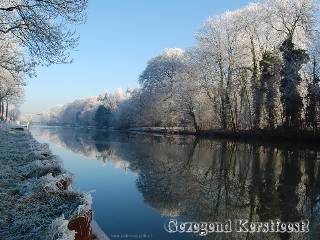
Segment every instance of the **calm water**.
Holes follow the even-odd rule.
[[[53,153],[60,156],[64,163],[64,167],[75,175],[75,189],[85,191],[92,191],[93,199],[94,218],[111,239],[261,239],[320,239],[320,152],[317,148],[292,145],[275,145],[240,143],[230,142],[223,140],[196,139],[192,137],[170,137],[139,134],[130,134],[81,129],[53,127],[32,127],[31,131],[36,139],[50,144]],[[227,234],[213,233],[204,238],[185,234],[170,234],[165,231],[163,226],[166,221],[173,218],[183,221],[209,222],[224,221],[231,219],[247,219],[251,221],[267,221],[271,219],[279,219],[285,222],[292,222],[308,219],[310,223],[310,233],[280,234],[247,234],[231,233]],[[116,234],[128,234],[132,237],[117,238]]]

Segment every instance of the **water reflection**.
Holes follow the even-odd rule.
[[[310,219],[310,233],[278,234],[241,234],[237,233],[221,234],[210,234],[205,239],[320,239],[319,211],[320,191],[320,161],[319,149],[312,147],[258,143],[244,143],[221,140],[197,139],[193,137],[174,137],[97,131],[93,130],[60,128],[34,128],[33,132],[77,153],[92,157],[104,163],[111,160],[115,166],[129,170],[138,175],[136,186],[143,195],[145,203],[153,208],[165,217],[177,217],[189,221],[224,221],[228,219],[247,219],[251,221],[267,221],[271,219],[279,219],[285,222],[293,222],[306,219]]]

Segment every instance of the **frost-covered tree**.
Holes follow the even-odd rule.
[[[61,63],[69,61],[68,49],[75,47],[78,37],[73,30],[71,30],[70,26],[78,23],[82,23],[85,19],[87,0],[70,0],[66,1],[54,0],[0,0],[0,37],[4,37],[14,39],[22,46],[29,50],[30,56],[34,57],[39,62],[47,64],[56,63]]]
[[[4,120],[8,119],[9,104],[10,105],[17,102],[23,95],[23,87],[25,86],[24,75],[33,73],[33,67],[27,63],[23,54],[20,48],[13,42],[6,39],[0,39],[0,119]]]
[[[317,67],[317,62],[313,59],[314,65],[314,73],[312,77],[312,79],[308,85],[307,103],[306,112],[306,122],[307,126],[314,128],[312,129],[317,129],[318,127],[319,116],[320,96],[320,85],[319,87],[320,80],[319,76],[316,72],[315,70]]]
[[[99,110],[95,112],[97,125],[106,125],[117,128],[148,127],[185,127],[199,131],[218,129],[226,131],[253,130],[267,128],[274,130],[278,127],[283,126],[295,128],[306,126],[317,129],[320,111],[318,74],[319,56],[317,49],[316,32],[317,20],[317,5],[315,0],[264,0],[208,19],[196,35],[197,45],[185,50],[175,48],[166,50],[150,60],[139,78],[140,87],[124,94],[121,90],[114,94],[106,93],[98,97]]]
[[[250,3],[248,6],[236,11],[237,14],[235,16],[238,20],[240,27],[239,31],[241,36],[241,47],[243,52],[241,60],[243,67],[242,74],[247,74],[247,77],[250,77],[250,85],[252,98],[253,120],[253,128],[260,128],[263,117],[263,103],[264,93],[261,78],[260,63],[263,57],[269,51],[273,51],[274,49],[281,40],[278,36],[277,32],[267,23],[268,13],[263,5],[259,3]]]
[[[316,130],[318,127],[318,123],[320,119],[320,79],[319,75],[320,49],[319,34],[317,31],[313,36],[309,49],[308,53],[310,57],[310,61],[308,65],[309,76],[310,75],[308,84],[307,88],[306,105],[307,103],[306,110],[306,123],[307,127],[311,127]]]
[[[181,125],[186,125],[191,124],[196,131],[202,130],[199,122],[200,118],[200,114],[201,108],[200,98],[203,97],[203,93],[201,91],[200,70],[196,62],[193,57],[194,51],[191,50],[186,53],[184,57],[184,64],[180,69],[176,76],[176,82],[174,94],[175,96],[175,106],[180,113],[181,121]]]
[[[115,112],[117,109],[120,102],[126,98],[126,96],[123,92],[121,88],[119,88],[115,90],[114,94],[110,93],[107,90],[105,93],[101,94],[98,96],[98,100],[105,108],[110,110],[111,112]]]
[[[239,30],[239,26],[233,13],[229,12],[217,18],[212,18],[207,21],[197,36],[200,48],[204,51],[203,59],[205,64],[211,66],[211,74],[205,74],[206,77],[205,82],[210,85],[211,90],[207,92],[210,96],[212,100],[218,101],[219,115],[221,126],[224,130],[236,128],[236,113],[235,109],[237,98],[232,94],[235,86],[236,73],[242,61],[238,61],[241,56],[239,45],[240,39]]]
[[[318,9],[317,2],[314,0],[267,0],[262,3],[265,10],[267,12],[267,16],[265,20],[273,29],[277,31],[278,35],[284,40],[289,39],[295,44],[299,47],[305,46],[308,41],[313,33],[317,19],[316,17],[316,13]]]
[[[112,94],[106,91],[105,93],[99,95],[98,97],[98,101],[100,105],[97,110],[95,117],[96,124],[100,127],[111,127],[115,125],[114,121],[116,116],[115,116],[118,111],[119,106],[124,100],[128,98],[128,96],[129,92],[123,93],[122,88],[117,88],[113,94]]]
[[[164,124],[169,126],[174,124],[177,116],[176,111],[174,99],[174,93],[176,82],[175,78],[177,74],[183,66],[184,52],[182,49],[166,49],[162,54],[154,58],[149,61],[146,68],[140,76],[139,79],[139,83],[141,84],[143,93],[142,95],[143,101],[145,108],[157,110],[155,114],[149,115],[151,121],[153,125],[159,125]]]
[[[303,106],[303,100],[298,88],[302,79],[299,72],[308,59],[307,51],[303,47],[313,33],[316,20],[316,12],[317,8],[315,0],[288,0],[284,1],[276,0],[270,0],[265,2],[265,6],[269,14],[268,19],[269,24],[281,34],[282,34],[284,39],[280,48],[282,53],[283,61],[282,77],[280,89],[284,112],[285,121],[285,125],[289,127],[301,127],[301,113]]]
[[[96,122],[95,121],[95,117],[96,111],[100,105],[98,101],[97,97],[90,97],[88,98],[76,100],[72,102],[65,105],[54,108],[50,111],[45,113],[42,113],[40,118],[42,123],[53,124],[59,124],[77,126],[81,125],[86,126],[95,126]]]
[[[55,63],[61,63],[70,62],[69,52],[68,51],[76,46],[78,38],[71,26],[81,23],[85,20],[85,10],[87,6],[87,0],[73,0],[69,1],[51,0],[1,0],[0,3],[0,117],[3,119],[8,119],[9,106],[20,101],[23,94],[23,88],[25,84],[25,76],[34,76],[34,68],[36,64],[43,64],[47,65]]]
[[[0,73],[0,109],[1,119],[4,120],[7,118],[9,104],[12,103],[17,102],[19,98],[23,96],[23,88],[24,84],[23,82],[19,82],[14,79],[10,76],[6,75],[1,75]]]
[[[147,109],[143,109],[143,106],[141,98],[141,89],[138,88],[133,90],[128,89],[127,92],[127,98],[119,104],[118,110],[116,114],[115,115],[116,121],[115,128],[126,129],[136,127],[146,126],[144,125],[146,124],[145,119],[143,113]]]
[[[163,54],[150,60],[146,69],[140,77],[141,88],[140,99],[142,115],[147,126],[169,126],[184,125],[180,118],[189,119],[189,123],[193,128],[198,130],[205,127],[218,128],[236,131],[240,129],[265,128],[274,128],[281,124],[280,119],[284,116],[286,126],[300,125],[304,98],[299,85],[305,84],[301,71],[307,62],[307,56],[302,53],[307,50],[310,37],[314,31],[316,21],[315,14],[317,8],[314,0],[267,0],[262,2],[251,4],[241,9],[210,18],[196,35],[197,45],[176,59],[167,58],[168,54]],[[208,120],[212,123],[207,124]]]

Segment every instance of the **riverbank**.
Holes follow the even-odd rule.
[[[286,144],[288,143],[306,145],[318,145],[320,138],[320,130],[316,131],[308,130],[298,130],[282,128],[281,127],[274,129],[265,129],[247,130],[227,131],[219,129],[213,130],[204,130],[196,131],[192,128],[178,127],[143,127],[124,129],[110,129],[82,126],[50,125],[38,125],[40,126],[59,127],[76,128],[92,130],[113,131],[125,132],[140,133],[148,133],[164,135],[188,135],[198,137],[214,139],[223,139],[235,141],[240,141],[252,143],[257,141],[262,143],[264,142],[269,143]]]
[[[139,132],[175,135],[192,135],[200,137],[213,138],[223,138],[248,141],[252,140],[253,141],[257,140],[262,141],[282,142],[305,143],[319,143],[320,137],[320,131],[302,130],[297,130],[282,128],[272,129],[274,130],[267,129],[245,130],[230,131],[218,130],[204,130],[196,131],[192,129],[185,128],[179,127],[168,128],[160,127],[143,127],[139,128],[131,128],[127,130],[130,132]]]
[[[58,157],[53,155],[49,149],[48,145],[37,142],[30,133],[22,128],[5,124],[0,124],[0,213],[0,233],[1,239],[31,239],[35,240],[40,239],[59,239],[68,240],[79,239],[83,240],[92,239],[91,220],[92,222],[91,198],[90,194],[77,192],[72,189],[72,175],[64,170]]]

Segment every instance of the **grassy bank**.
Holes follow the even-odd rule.
[[[91,197],[87,194],[73,191],[71,186],[72,176],[62,168],[61,163],[57,157],[52,154],[46,144],[41,144],[34,139],[29,132],[18,128],[13,128],[8,125],[0,124],[0,200],[0,233],[1,239],[31,239],[35,240],[40,239],[60,239],[62,240],[75,239],[77,233],[70,227],[70,223],[75,220],[91,211]]]

